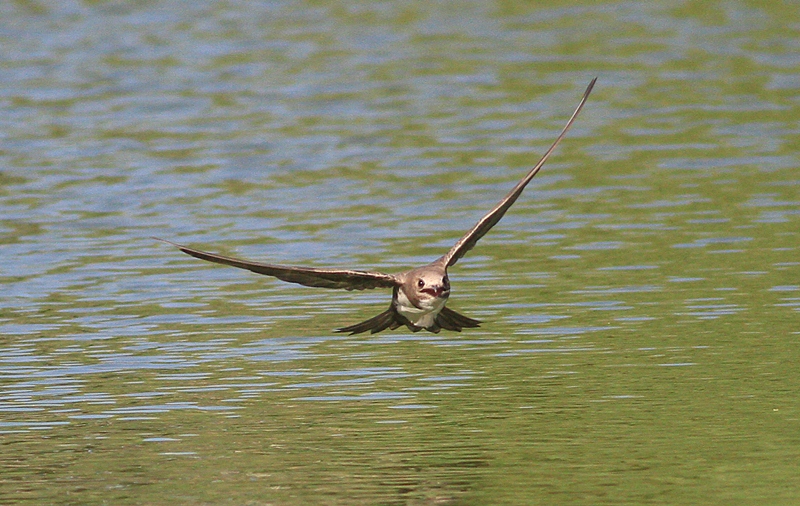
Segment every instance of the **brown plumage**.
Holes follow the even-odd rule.
[[[424,329],[437,334],[441,329],[456,331],[479,326],[479,321],[460,314],[446,307],[450,291],[447,269],[452,266],[470,250],[491,228],[495,226],[514,203],[531,180],[538,172],[564,137],[583,107],[596,82],[596,78],[590,82],[577,107],[557,138],[535,166],[520,180],[502,200],[479,220],[474,227],[461,237],[447,253],[430,264],[396,274],[367,271],[313,268],[270,264],[249,261],[202,251],[162,239],[157,239],[176,247],[185,253],[200,259],[249,270],[256,273],[275,277],[284,281],[312,287],[357,290],[380,288],[393,288],[393,296],[389,308],[376,316],[360,323],[336,330],[353,334],[369,331],[375,333],[388,329],[394,330],[404,325],[413,332]]]

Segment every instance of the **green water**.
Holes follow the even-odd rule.
[[[0,502],[11,504],[457,504],[796,504],[800,499],[800,416],[798,412],[800,313],[800,197],[796,143],[799,122],[797,8],[777,2],[602,3],[442,2],[165,2],[14,2],[0,7],[0,104],[0,471]],[[453,288],[449,306],[485,323],[461,334],[393,332],[347,337],[331,332],[384,310],[389,292],[346,293],[306,288],[195,260],[149,238],[156,235],[215,251],[279,263],[400,271],[437,258],[520,178],[554,139],[593,76],[599,83],[570,135],[504,219],[450,272]]]

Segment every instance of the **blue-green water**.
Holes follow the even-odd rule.
[[[778,2],[599,3],[419,2],[25,2],[0,5],[0,286],[0,502],[22,504],[796,504],[799,500],[800,199],[798,170],[800,10]],[[353,293],[306,288],[195,260],[149,238],[156,235],[215,251],[276,263],[399,271],[436,259],[522,176],[554,139],[593,76],[599,83],[568,138],[500,224],[451,270],[451,307],[485,322],[479,329],[438,335],[400,331],[349,337],[331,331],[383,311],[391,295],[384,291]]]

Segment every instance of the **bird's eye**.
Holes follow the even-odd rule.
[[[425,286],[425,282],[421,279],[419,279],[417,284],[419,288],[423,288]]]

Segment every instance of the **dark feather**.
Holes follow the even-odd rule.
[[[395,329],[404,324],[398,320],[399,315],[393,305],[389,309],[363,322],[342,328],[336,329],[335,332],[340,333],[350,333],[350,335],[357,334],[369,331],[373,334],[380,332],[388,328]]]
[[[249,270],[256,273],[275,277],[284,281],[314,287],[353,290],[396,287],[400,284],[395,276],[378,272],[313,268],[277,265],[253,262],[194,249],[164,239],[154,238],[160,241],[173,245],[185,253],[199,259]]]
[[[442,309],[435,319],[434,323],[431,327],[425,328],[414,325],[396,311],[394,304],[390,308],[376,316],[363,322],[335,330],[339,333],[359,334],[368,331],[373,334],[380,332],[388,328],[394,330],[402,325],[406,325],[410,331],[415,332],[422,330],[426,330],[433,333],[439,333],[441,329],[461,332],[462,328],[471,328],[478,327],[481,322],[477,320],[462,315],[446,307]]]
[[[452,266],[471,249],[492,227],[496,225],[521,194],[527,185],[538,172],[564,137],[583,107],[596,81],[596,77],[589,84],[579,104],[555,141],[538,162],[528,173],[496,206],[480,219],[478,223],[461,238],[441,260],[446,267]]]
[[[444,306],[436,317],[435,322],[442,329],[460,332],[464,328],[472,328],[479,327],[481,321],[473,319],[460,314]]]

